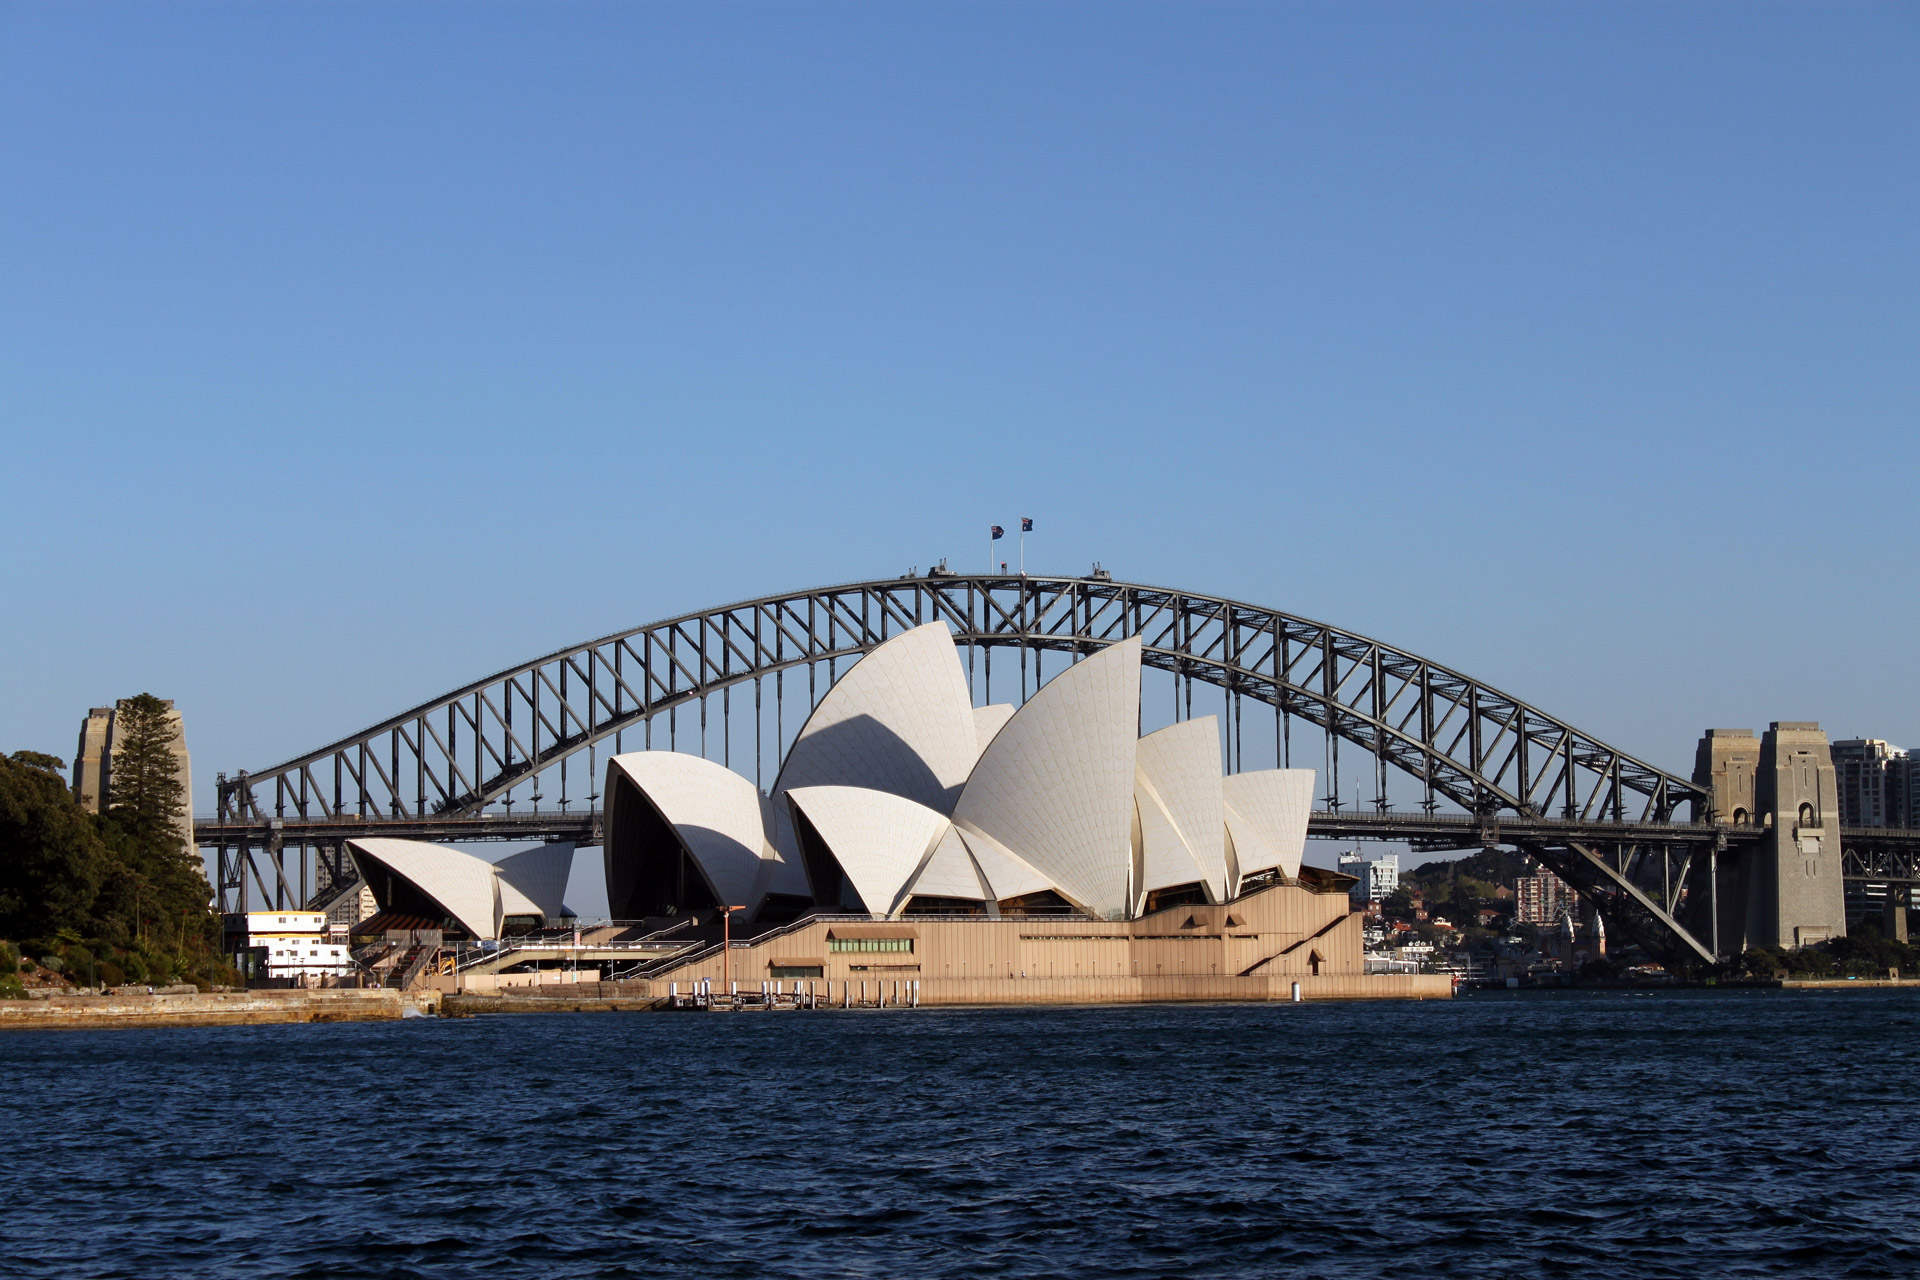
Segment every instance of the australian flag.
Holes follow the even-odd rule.
[[[1029,517],[1022,517],[1021,522],[1021,532],[1029,532],[1033,531],[1033,520]]]
[[[994,525],[990,527],[990,540],[998,540],[1004,537],[1004,529],[1000,526]]]

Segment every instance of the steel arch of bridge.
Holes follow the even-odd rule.
[[[1436,663],[1364,636],[1260,606],[1199,594],[1093,578],[939,575],[864,582],[756,599],[672,618],[560,650],[479,680],[311,753],[218,784],[221,819],[473,816],[659,715],[771,675],[856,658],[904,629],[938,620],[952,627],[956,644],[1079,655],[1136,633],[1145,639],[1145,664],[1268,704],[1368,753],[1382,769],[1391,764],[1423,785],[1423,808],[1449,802],[1471,813],[1667,823],[1681,802],[1706,803],[1703,789],[1595,739],[1526,702]]]
[[[1455,805],[1477,821],[1480,841],[1505,840],[1536,852],[1626,931],[1661,954],[1697,962],[1714,956],[1698,925],[1712,892],[1709,860],[1691,854],[1713,835],[1704,790],[1602,742],[1518,698],[1401,649],[1328,625],[1245,602],[1107,579],[934,573],[775,595],[675,617],[560,650],[479,680],[307,755],[218,782],[218,815],[199,838],[222,847],[221,889],[245,891],[241,862],[225,849],[270,843],[277,855],[282,829],[304,842],[368,827],[447,838],[450,831],[591,836],[599,753],[652,744],[655,720],[698,708],[703,726],[713,696],[723,699],[722,735],[732,734],[731,695],[752,688],[755,734],[763,727],[764,681],[775,679],[776,757],[785,745],[781,685],[804,668],[809,707],[850,661],[911,626],[945,621],[959,647],[1016,648],[1034,661],[1037,688],[1045,654],[1076,658],[1132,634],[1143,636],[1145,664],[1190,685],[1196,680],[1226,691],[1228,768],[1236,768],[1244,698],[1274,707],[1275,757],[1289,758],[1294,720],[1320,729],[1336,776],[1340,744],[1359,749],[1375,775],[1376,823],[1390,832],[1419,814],[1388,815],[1388,766],[1417,781],[1429,835],[1410,835],[1417,847],[1451,848],[1479,841],[1450,832],[1437,809]],[[1341,814],[1337,778],[1332,778],[1315,829],[1354,831],[1362,813]],[[588,786],[578,797],[568,769],[584,752]],[[1693,803],[1696,824],[1673,823],[1681,803]],[[765,755],[754,742],[756,775]]]

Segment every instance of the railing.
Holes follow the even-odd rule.
[[[410,990],[417,979],[434,957],[439,949],[423,945],[418,945],[414,956],[395,984],[402,991]]]
[[[466,970],[485,963],[499,962],[507,964],[516,963],[511,957],[531,952],[553,953],[578,959],[603,956],[607,953],[656,954],[665,958],[695,944],[695,940],[640,940],[624,942],[595,943],[563,941],[544,941],[516,942],[491,948],[480,946],[462,946],[456,950],[456,970]]]

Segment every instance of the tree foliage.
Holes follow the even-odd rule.
[[[59,758],[26,750],[0,760],[0,936],[28,944],[31,954],[79,979],[81,967],[100,977],[160,981],[201,972],[217,936],[217,921],[209,905],[210,891],[196,854],[180,833],[185,801],[175,770],[166,707],[157,699],[146,695],[120,703],[115,735],[126,734],[112,764],[110,813],[99,817],[85,811],[67,788]]]
[[[1792,977],[1848,976],[1866,978],[1884,978],[1890,969],[1909,977],[1920,975],[1920,947],[1884,938],[1872,921],[1856,927],[1851,934],[1804,948],[1752,948],[1743,955],[1741,965],[1749,974],[1764,978],[1783,972]]]
[[[1425,863],[1410,873],[1410,878],[1424,888],[1463,877],[1490,884],[1511,887],[1519,877],[1530,873],[1525,856],[1517,851],[1499,848],[1484,848],[1465,857],[1454,860],[1438,860]]]
[[[164,879],[182,859],[191,857],[179,827],[187,804],[177,773],[169,711],[163,700],[144,692],[119,702],[114,719],[114,746],[111,763],[109,816],[129,841],[130,850],[154,879]]]
[[[95,820],[74,801],[62,777],[43,762],[58,761],[34,752],[20,752],[9,758],[0,758],[0,935],[18,939],[50,937],[64,929],[84,933],[93,922],[93,908],[113,860]]]

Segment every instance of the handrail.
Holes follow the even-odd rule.
[[[402,991],[409,990],[440,948],[417,944],[416,953],[404,974],[400,976],[396,986]]]
[[[695,944],[695,940],[643,940],[619,943],[534,942],[500,946],[492,949],[470,945],[455,947],[456,969],[463,970],[488,962],[515,963],[510,957],[526,952],[552,952],[570,954],[577,958],[584,955],[611,952],[641,954],[653,952],[664,958]]]

